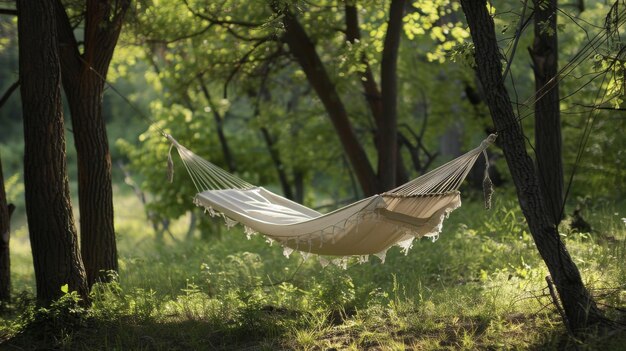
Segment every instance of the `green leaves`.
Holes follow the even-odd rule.
[[[413,1],[414,10],[407,13],[404,18],[404,29],[406,37],[410,40],[415,40],[417,37],[427,35],[430,37],[433,48],[429,50],[426,55],[428,60],[432,62],[444,63],[450,53],[457,45],[462,44],[469,38],[469,31],[463,23],[455,19],[460,13],[460,4],[449,0],[425,1]]]

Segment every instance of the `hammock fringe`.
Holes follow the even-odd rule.
[[[319,213],[264,189],[248,183],[194,154],[168,135],[168,139],[177,150],[198,192],[194,200],[195,205],[202,206],[211,217],[222,217],[228,229],[241,223],[247,238],[261,232],[271,244],[276,241],[283,246],[283,253],[287,258],[296,250],[305,260],[312,254],[335,256],[340,257],[328,260],[321,257],[317,259],[323,267],[331,263],[343,268],[347,267],[349,257],[354,257],[358,263],[368,262],[370,254],[376,256],[384,263],[388,249],[398,245],[405,256],[412,247],[415,238],[428,237],[435,241],[442,231],[444,221],[452,211],[461,206],[459,187],[480,155],[484,155],[486,164],[483,182],[486,208],[490,208],[493,186],[488,172],[489,166],[486,148],[495,141],[496,135],[492,134],[476,148],[433,170],[390,191],[364,199],[327,214]],[[168,175],[173,175],[173,164],[169,155],[168,160]]]

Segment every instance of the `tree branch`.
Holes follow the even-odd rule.
[[[18,16],[18,11],[14,9],[0,9],[0,15]]]
[[[227,96],[227,90],[228,86],[234,77],[244,64],[248,62],[248,58],[255,50],[269,39],[269,36],[266,40],[262,40],[254,44],[251,49],[242,56],[237,63],[227,78],[224,84],[224,98],[228,97]]]
[[[114,7],[106,3],[103,6],[99,0],[87,0],[87,14],[84,35],[85,44],[84,55],[85,61],[103,77],[106,77],[110,62],[121,31],[122,23],[125,15],[130,5],[130,0],[116,0]]]
[[[228,167],[228,171],[232,173],[236,172],[236,164],[233,157],[224,132],[223,123],[224,117],[220,115],[218,111],[211,98],[211,96],[202,76],[198,74],[197,78],[200,85],[202,91],[212,111],[215,122],[219,140],[221,145],[225,161]]]
[[[7,15],[14,16],[18,16],[18,13],[16,9],[6,9],[2,8],[4,9],[0,9],[0,15]]]
[[[351,164],[354,169],[364,194],[368,196],[379,192],[378,180],[363,147],[360,143],[349,119],[347,111],[339,94],[317,52],[314,44],[300,23],[288,7],[284,7],[280,1],[274,0],[272,4],[273,11],[281,16],[285,28],[284,41],[288,45],[290,52],[297,61],[304,72],[309,83],[314,89],[325,108]]]
[[[61,0],[56,0],[54,4],[55,8],[56,21],[57,25],[57,32],[59,44],[59,52],[62,70],[63,72],[62,78],[66,85],[69,78],[77,74],[82,64],[80,58],[79,45],[74,35],[72,26]]]
[[[371,67],[365,53],[361,53],[361,63],[365,66],[364,70],[360,72],[360,80],[364,91],[365,97],[369,105],[377,127],[382,123],[382,116],[383,116],[381,95],[377,84],[373,75]],[[346,38],[350,43],[355,44],[361,40],[357,8],[351,1],[346,1],[345,9],[346,33]]]
[[[523,8],[520,17],[520,22],[518,28],[516,32],[512,50],[510,57],[507,61],[507,65],[501,79],[505,79],[509,71],[516,52],[517,47],[522,33],[524,29],[532,18],[533,18],[532,14],[527,18],[529,19],[524,20],[528,0],[524,0]]]
[[[7,101],[12,95],[13,92],[18,88],[20,84],[19,79],[12,84],[2,96],[0,99],[0,109],[2,108]]]
[[[168,44],[176,42],[182,40],[193,38],[197,36],[201,35],[207,32],[213,25],[213,23],[210,23],[210,24],[202,29],[192,33],[189,33],[178,36],[171,39],[164,40],[156,39],[149,39],[151,38],[146,39],[147,44],[148,43],[161,43]]]
[[[615,111],[619,111],[621,112],[626,111],[626,108],[620,107],[613,107],[594,105],[588,105],[576,103],[573,103],[573,105],[586,108],[597,110],[604,110]]]
[[[183,0],[184,3],[188,10],[195,16],[202,19],[221,26],[226,27],[230,25],[234,25],[239,26],[250,28],[257,28],[267,24],[264,22],[260,23],[250,22],[231,20],[227,20],[219,19],[210,15],[205,14],[197,11],[193,9],[187,0]]]

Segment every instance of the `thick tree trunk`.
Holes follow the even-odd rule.
[[[105,122],[102,115],[102,105],[103,85],[99,78],[90,71],[86,69],[85,74],[92,77],[82,77],[69,84],[72,88],[65,89],[72,116],[72,124],[78,164],[78,188],[80,217],[81,251],[87,275],[88,283],[90,287],[97,281],[109,281],[108,271],[118,271],[112,195],[111,170],[111,159],[109,149]]]
[[[462,0],[461,3],[468,22],[475,47],[476,71],[486,93],[486,100],[495,126],[499,133],[499,142],[503,149],[517,192],[520,205],[527,221],[538,251],[546,264],[555,283],[572,331],[579,331],[593,324],[603,321],[603,317],[591,295],[582,282],[580,273],[561,240],[557,229],[549,214],[539,186],[533,163],[526,150],[523,132],[514,114],[508,93],[503,83],[501,57],[494,29],[494,22],[488,11],[485,0]]]
[[[397,63],[400,40],[400,36],[403,26],[404,0],[392,0],[390,5],[388,25],[384,43],[381,64],[381,90],[382,96],[383,114],[378,127],[378,139],[377,143],[378,157],[378,175],[379,185],[382,190],[388,190],[394,188],[396,184],[396,180],[398,156],[397,103],[397,97],[398,93],[397,84]]]
[[[25,147],[24,162],[24,176],[26,207],[37,289],[37,298],[40,303],[47,304],[62,295],[61,287],[67,283],[70,290],[76,291],[86,300],[88,292],[84,270],[78,249],[77,236],[72,213],[66,168],[64,126],[61,96],[61,74],[57,44],[56,19],[52,2],[37,2],[18,0],[19,71],[23,114]]]
[[[562,217],[563,195],[563,174],[559,96],[559,86],[556,79],[558,68],[557,5],[557,0],[540,1],[534,0],[534,26],[535,36],[532,48],[529,48],[534,70],[536,95],[537,100],[535,104],[535,143],[537,168],[539,183],[543,196],[546,200],[547,209],[551,219],[558,225]]]
[[[366,196],[376,194],[380,191],[376,175],[362,146],[359,142],[355,132],[349,120],[347,112],[329,76],[310,39],[301,25],[289,10],[281,7],[275,1],[273,5],[274,11],[283,15],[282,20],[285,27],[284,39],[289,48],[291,53],[300,65],[311,85],[320,99],[326,110],[341,142],[350,164],[354,170],[361,188]]]
[[[118,270],[114,223],[111,176],[111,161],[105,123],[102,113],[102,106],[105,78],[121,29],[123,17],[129,5],[129,1],[113,2],[91,0],[87,2],[85,20],[85,48],[83,56],[79,53],[78,45],[73,33],[66,13],[61,3],[57,0],[56,4],[63,76],[63,83],[72,116],[72,124],[78,161],[78,176],[81,240],[81,248],[89,286],[98,281],[107,281],[111,278],[106,272]]]
[[[2,164],[0,160],[0,301],[6,302],[10,301],[10,253],[9,249],[10,233],[10,213],[5,191]]]

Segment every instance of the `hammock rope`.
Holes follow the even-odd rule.
[[[409,197],[423,195],[442,194],[452,191],[457,190],[470,171],[479,155],[484,154],[486,164],[485,177],[488,177],[488,170],[489,164],[486,149],[496,140],[497,134],[492,134],[482,142],[478,147],[448,162],[441,166],[392,190],[382,193],[386,195],[400,197]],[[244,190],[254,188],[255,186],[228,172],[194,153],[179,143],[169,134],[164,135],[171,142],[170,153],[168,157],[168,178],[171,178],[171,150],[175,147],[198,192],[214,190],[237,189]]]
[[[284,247],[283,253],[288,257],[293,251],[299,251],[305,259],[311,254],[341,256],[334,260],[319,259],[322,264],[329,262],[345,267],[348,255],[357,257],[359,262],[366,262],[369,255],[375,255],[384,262],[387,250],[394,245],[401,247],[406,254],[415,238],[426,237],[437,238],[442,229],[443,222],[449,213],[462,205],[458,189],[481,154],[485,156],[486,165],[484,185],[489,183],[489,189],[485,189],[485,204],[487,208],[492,192],[488,172],[489,163],[487,159],[486,149],[495,141],[496,135],[492,134],[474,149],[417,178],[389,191],[363,199],[329,213],[323,214],[245,181],[197,155],[179,143],[170,134],[165,137],[172,143],[168,157],[168,175],[171,179],[173,169],[171,151],[176,149],[198,192],[194,200],[195,204],[204,208],[209,215],[223,218],[228,228],[240,223],[248,237],[257,233],[265,235],[270,243],[277,242]]]
[[[241,179],[197,155],[179,143],[169,134],[164,135],[171,143],[168,159],[168,171],[170,170],[169,165],[170,164],[172,147],[175,147],[198,192],[211,190],[238,189],[242,190],[254,188],[255,186]]]

